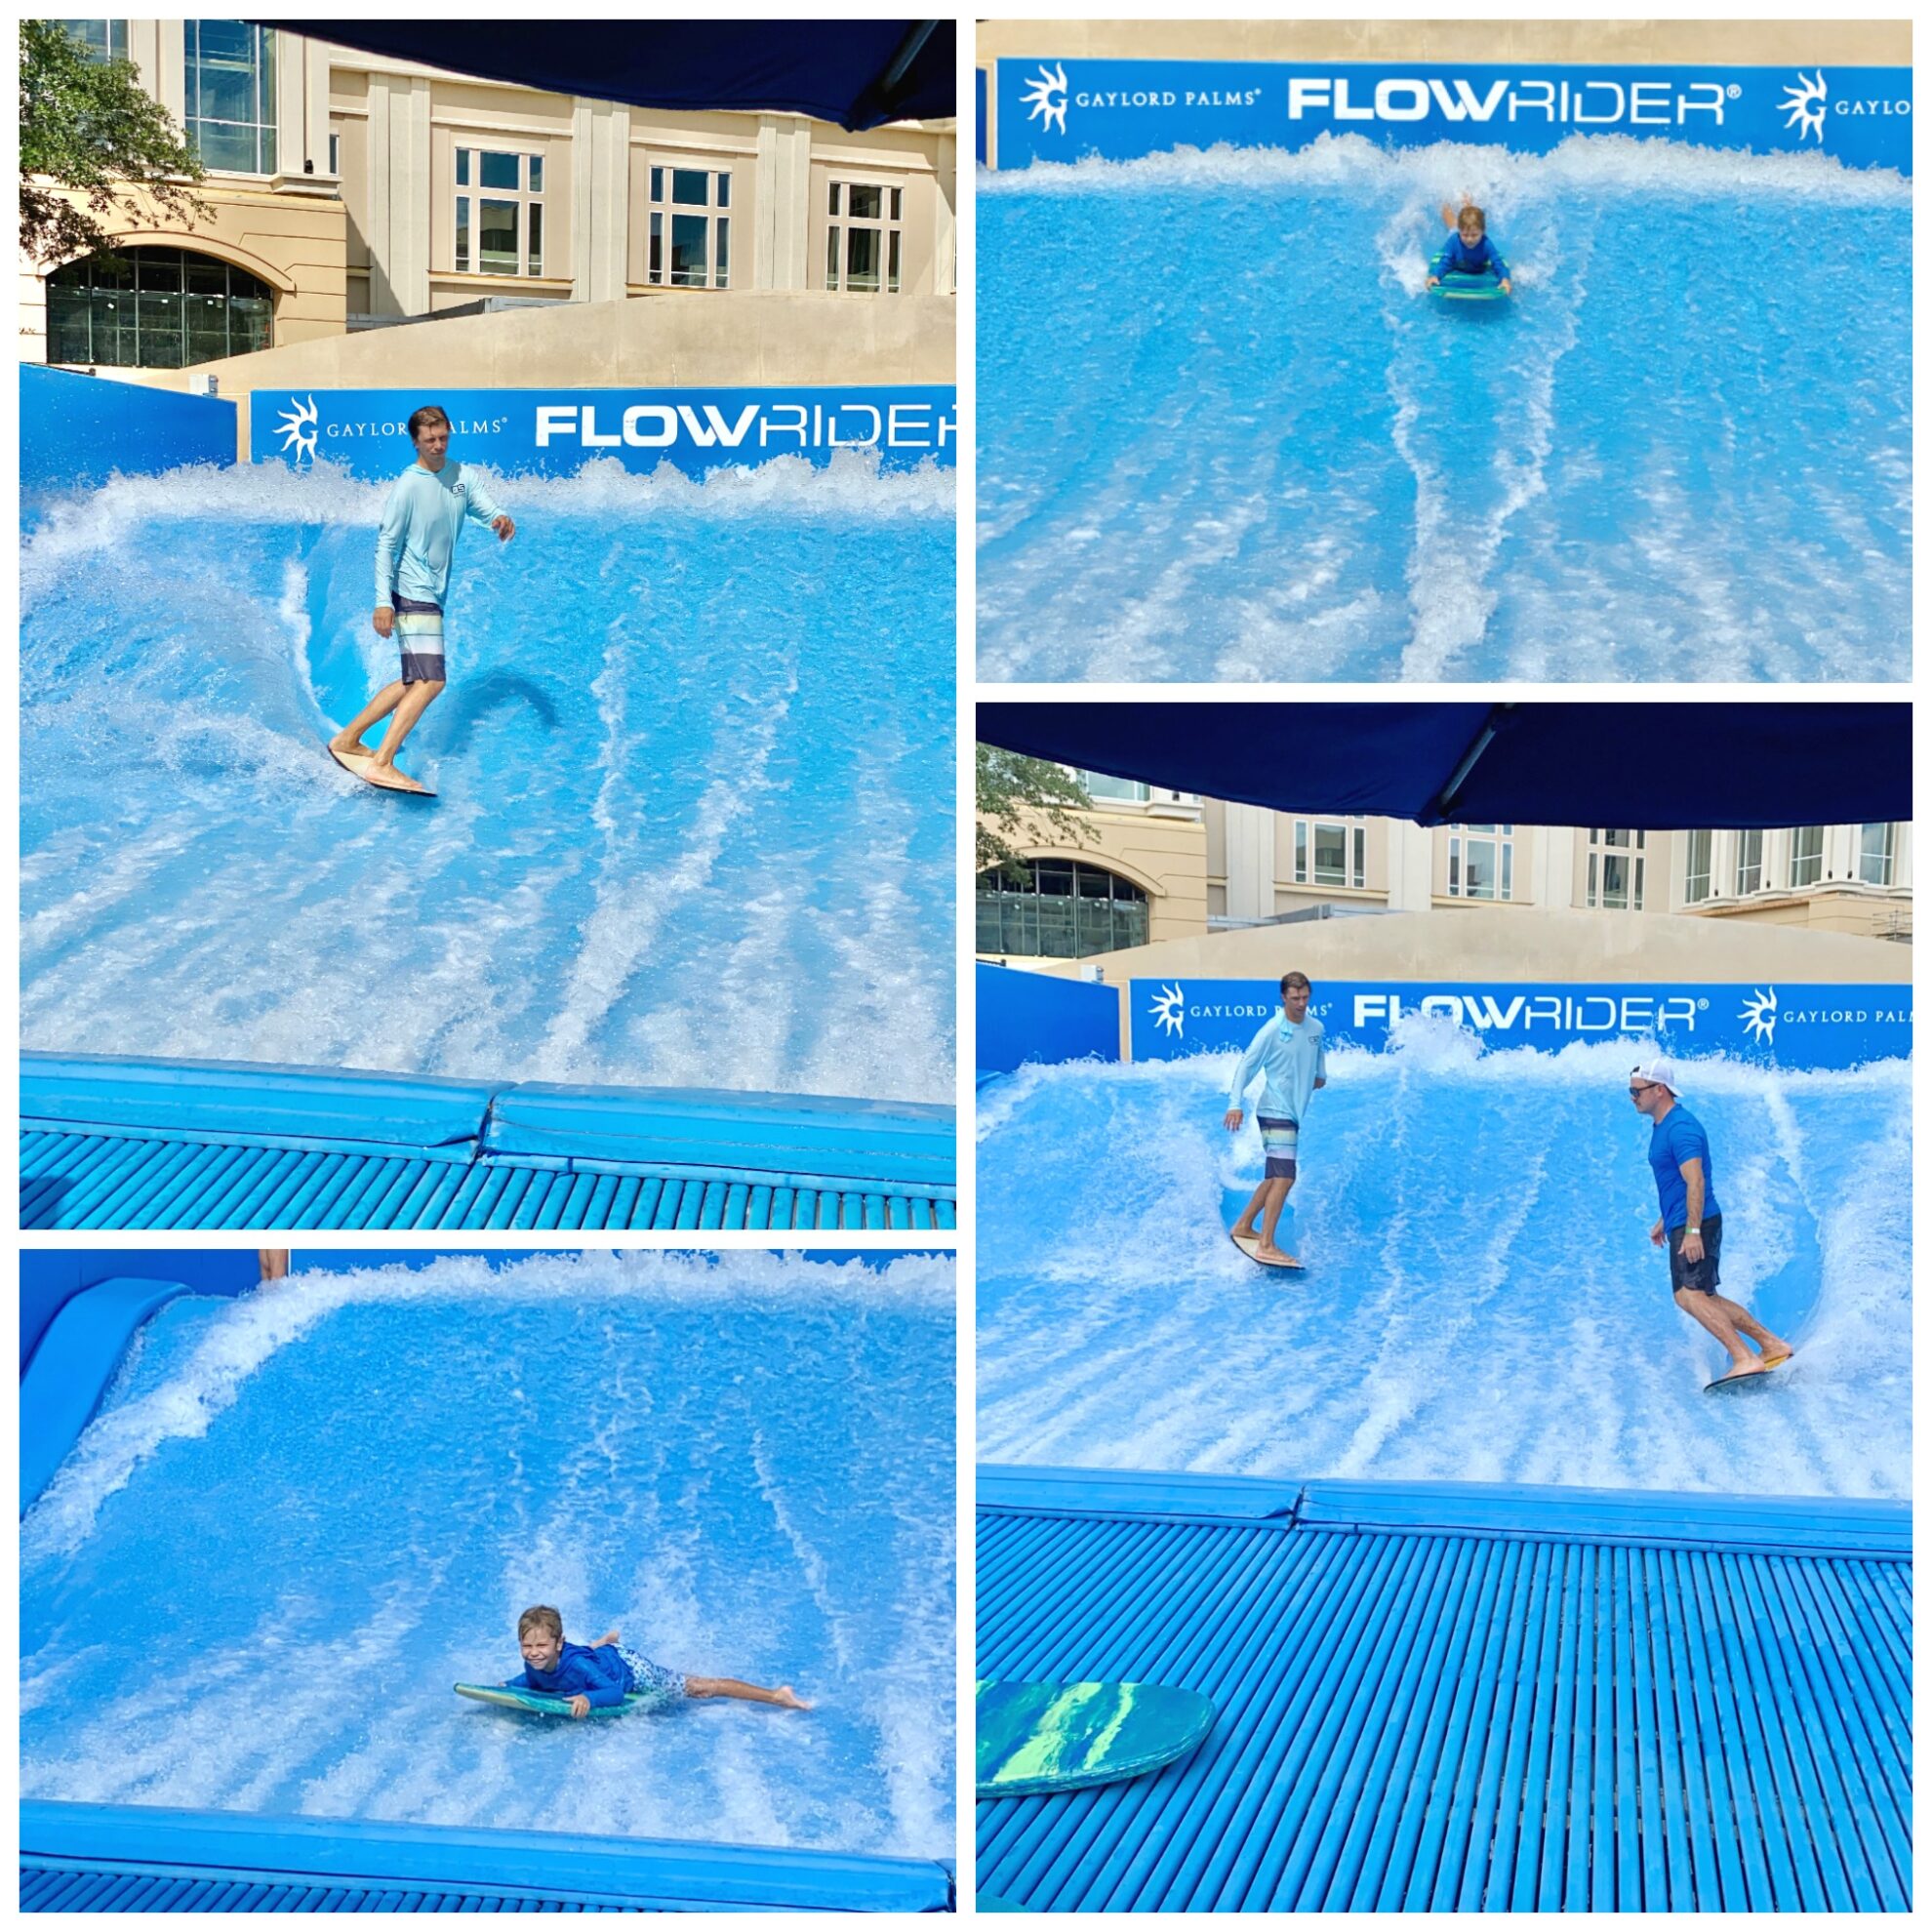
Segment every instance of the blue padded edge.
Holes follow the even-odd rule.
[[[1026,1466],[980,1465],[976,1472],[977,1508],[993,1512],[1062,1515],[1185,1517],[1232,1523],[1268,1521],[1299,1531],[1370,1534],[1389,1530],[1784,1553],[1910,1561],[1912,1551],[1911,1505],[1831,1498],[1740,1497],[1731,1495],[1449,1482],[1318,1480],[1304,1484],[1275,1479]]]
[[[1038,1466],[979,1465],[976,1473],[976,1498],[979,1509],[1041,1514],[1067,1513],[1203,1518],[1235,1521],[1275,1521],[1285,1528],[1292,1521],[1302,1485],[1290,1480]]]
[[[616,1090],[530,1083],[499,1093],[484,1137],[484,1150],[495,1157],[548,1155],[648,1163],[673,1162],[872,1180],[935,1188],[951,1187],[955,1179],[954,1110],[951,1107],[721,1091],[667,1089]]]
[[[1388,1528],[1715,1550],[1748,1549],[1767,1553],[1827,1554],[1909,1560],[1912,1551],[1911,1505],[1833,1498],[1745,1497],[1720,1494],[1591,1489],[1441,1482],[1363,1482],[1312,1481],[1304,1492],[1297,1522],[1302,1529],[1371,1533]]]
[[[125,1863],[457,1887],[501,1886],[677,1905],[686,1909],[944,1911],[950,1905],[951,1884],[944,1869],[932,1861],[839,1853],[550,1833],[24,1800],[20,1805],[21,1857]]]
[[[46,1122],[65,1127],[129,1128],[302,1136],[427,1148],[467,1146],[479,1136],[495,1089],[487,1082],[339,1069],[24,1051],[20,1057],[20,1107],[23,1123]]]
[[[183,1283],[114,1276],[80,1291],[60,1308],[45,1331],[20,1387],[20,1505],[22,1515],[36,1501],[95,1413],[138,1328],[163,1305],[190,1291]]]

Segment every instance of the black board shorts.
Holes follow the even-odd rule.
[[[1689,1225],[1669,1230],[1668,1237],[1671,1290],[1688,1289],[1696,1292],[1714,1293],[1719,1285],[1718,1261],[1722,1235],[1722,1218],[1718,1216],[1706,1219],[1701,1225],[1705,1255],[1702,1261],[1694,1264],[1685,1261],[1681,1247]]]

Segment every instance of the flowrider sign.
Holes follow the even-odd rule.
[[[1003,60],[997,63],[997,166],[1004,170],[1090,156],[1126,160],[1181,146],[1303,147],[1324,136],[1356,135],[1389,146],[1462,141],[1544,153],[1573,136],[1612,135],[1770,154],[1820,153],[1858,168],[1912,169],[1912,74],[1909,68],[1634,67],[1164,61],[1106,60]]]

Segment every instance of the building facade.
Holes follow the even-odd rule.
[[[1088,957],[1133,945],[1328,913],[1429,912],[1450,915],[1469,906],[1587,911],[1631,919],[1673,914],[1788,925],[1908,942],[1912,932],[1912,826],[1904,824],[1656,832],[1612,827],[1559,828],[1489,825],[1426,827],[1391,819],[1277,812],[1083,774],[1097,809],[1077,815],[1089,834],[1081,844],[1042,837],[1026,844],[1027,882],[986,874],[979,880],[979,955],[1013,960]],[[1103,921],[1064,903],[1114,903],[1120,898],[1139,910]],[[1064,902],[1027,923],[1026,899]]]
[[[697,291],[807,290],[875,300],[954,290],[954,123],[904,123],[858,135],[790,114],[662,112],[524,89],[365,55],[274,27],[236,21],[64,21],[92,52],[131,59],[148,92],[182,125],[208,171],[200,218],[173,223],[130,195],[107,223],[116,261],[21,265],[20,357],[92,370],[177,367],[502,300],[565,303]]]

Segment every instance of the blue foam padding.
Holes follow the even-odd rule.
[[[1287,1520],[1294,1515],[1303,1485],[1291,1479],[1069,1468],[981,1464],[976,1470],[976,1507],[1008,1510],[1198,1517],[1247,1521]]]
[[[948,1875],[935,1861],[669,1840],[624,1839],[541,1831],[503,1831],[25,1800],[20,1805],[21,1856],[215,1869],[233,1873],[299,1873],[333,1882],[379,1879],[409,1885],[507,1886],[700,1910],[945,1911],[951,1901]]]
[[[310,1067],[81,1054],[21,1053],[20,1110],[23,1121],[68,1126],[271,1136],[426,1147],[463,1147],[478,1138],[495,1088],[479,1081]]]
[[[178,1281],[114,1276],[85,1289],[64,1304],[46,1329],[20,1386],[20,1506],[22,1513],[36,1501],[95,1413],[137,1329],[157,1309],[189,1290]]]
[[[712,1166],[764,1175],[851,1178],[947,1188],[956,1177],[954,1110],[951,1107],[719,1091],[658,1089],[620,1090],[532,1083],[499,1093],[482,1146],[494,1156],[539,1155],[651,1164]]]
[[[977,1068],[984,1072],[1009,1072],[1027,1063],[1051,1064],[1088,1058],[1116,1063],[1120,1058],[1121,989],[1104,983],[1066,980],[1044,973],[979,962],[975,974],[975,1056]]]

